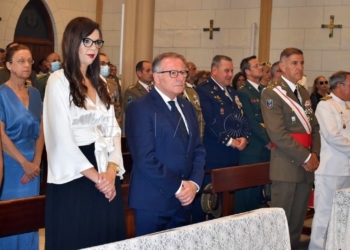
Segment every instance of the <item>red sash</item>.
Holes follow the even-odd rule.
[[[306,148],[310,148],[312,144],[312,138],[311,134],[303,133],[291,133],[290,135],[300,144],[304,147]],[[272,148],[276,147],[276,144],[272,143],[271,142],[271,146]]]

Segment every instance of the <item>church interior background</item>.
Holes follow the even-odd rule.
[[[52,40],[54,51],[60,53],[60,46],[63,32],[66,24],[73,18],[79,16],[86,16],[101,23],[105,44],[102,51],[107,54],[112,62],[122,69],[123,79],[123,89],[135,82],[134,62],[145,59],[150,61],[156,54],[167,51],[174,51],[182,54],[190,61],[196,64],[198,69],[209,70],[212,57],[217,54],[223,54],[232,57],[236,73],[241,59],[252,54],[259,55],[259,35],[270,41],[264,48],[268,52],[259,60],[273,63],[279,59],[279,54],[286,47],[296,47],[303,50],[305,59],[305,74],[308,79],[308,86],[312,85],[313,79],[319,75],[329,76],[337,70],[347,70],[347,66],[350,59],[350,20],[347,16],[350,11],[350,0],[234,0],[82,0],[78,1],[70,0],[0,0],[0,47],[4,48],[9,43],[14,40],[16,28],[21,14],[27,4],[32,1],[42,2],[51,20],[53,36]],[[271,17],[270,30],[265,28],[260,35],[261,27],[260,23],[263,19],[260,10],[265,4],[271,4],[271,11],[263,14]],[[330,38],[328,28],[321,28],[321,24],[329,24],[331,15],[335,16],[334,24],[342,24],[342,29],[335,28]],[[213,31],[213,39],[209,39],[209,32],[205,32],[202,28],[209,28],[209,20],[214,20],[214,27],[219,27],[220,31]],[[131,42],[139,41],[133,44],[134,48],[129,52],[120,52],[121,43],[126,48],[129,44],[130,37],[134,37]],[[131,17],[137,20],[141,14],[147,17],[142,17],[143,25],[130,23],[126,19]],[[129,25],[134,25],[137,31],[130,29]],[[143,45],[148,52],[142,54]],[[130,30],[137,34],[126,35]],[[145,11],[139,12],[147,6],[151,6]],[[129,60],[130,55],[134,56],[133,60]],[[148,37],[143,43],[143,37]],[[123,60],[119,60],[123,54]],[[123,22],[125,27],[121,28]]]

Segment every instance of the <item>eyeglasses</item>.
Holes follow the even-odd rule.
[[[31,65],[34,64],[34,60],[30,59],[27,60],[23,59],[18,59],[20,60],[12,61],[8,61],[11,63],[16,62],[20,65],[24,65],[25,63],[26,62]]]
[[[155,72],[159,74],[165,73],[169,73],[169,74],[171,78],[175,78],[177,77],[179,73],[185,78],[188,76],[189,72],[188,71],[184,71],[168,70],[170,71],[167,71]]]
[[[98,49],[102,48],[104,44],[104,41],[102,40],[97,40],[93,41],[92,39],[88,38],[83,38],[82,41],[84,46],[89,48],[92,47],[93,44],[95,44]]]
[[[261,64],[257,64],[255,65],[251,65],[250,68],[259,68],[264,66]]]
[[[328,82],[329,81],[320,81],[319,84],[321,85],[326,84],[327,86]]]

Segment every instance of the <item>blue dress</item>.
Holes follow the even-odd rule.
[[[5,131],[7,135],[12,141],[17,148],[27,160],[31,162],[34,157],[36,140],[39,135],[42,110],[42,104],[39,91],[32,87],[28,87],[29,91],[29,106],[28,111],[26,108],[11,88],[4,84],[0,85],[0,119],[5,123]],[[4,200],[34,196],[39,195],[39,177],[25,184],[21,184],[21,179],[24,175],[24,171],[18,162],[17,162],[3,151],[3,158],[4,174],[3,185],[0,191],[0,200]],[[0,238],[0,249],[38,249],[38,231],[23,234]]]

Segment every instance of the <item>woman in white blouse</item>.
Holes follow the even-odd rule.
[[[120,179],[124,171],[121,149],[121,131],[116,121],[113,108],[104,79],[100,75],[99,50],[103,45],[102,35],[98,24],[86,17],[79,17],[70,21],[63,34],[62,47],[63,60],[62,69],[55,72],[49,77],[44,100],[44,129],[45,141],[48,158],[48,181],[46,199],[46,249],[79,249],[121,240],[126,238],[126,231]]]

